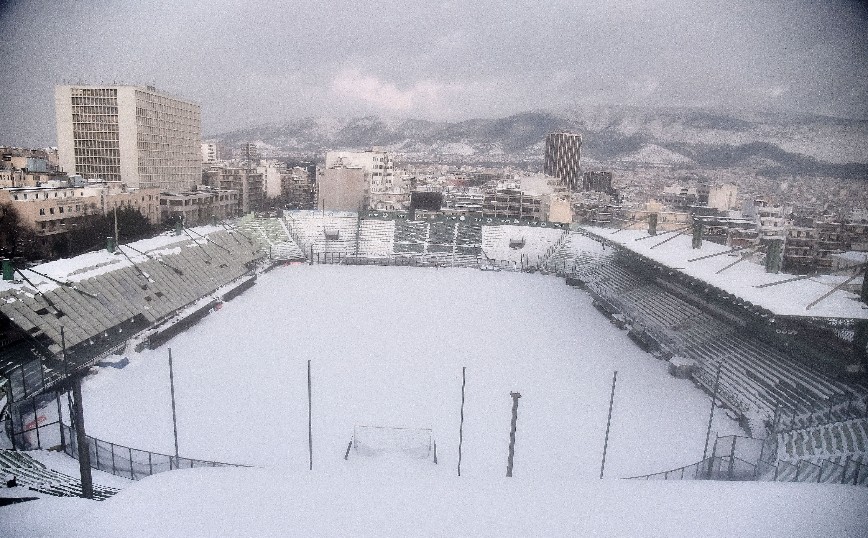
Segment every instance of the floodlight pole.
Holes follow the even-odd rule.
[[[463,435],[464,413],[465,396],[466,374],[466,367],[462,367],[462,385],[461,400],[460,423],[459,436],[458,459],[458,476],[461,477],[462,448],[463,444]]]
[[[510,395],[513,398],[511,428],[510,435],[509,450],[506,477],[512,477],[515,438],[517,421],[518,400],[521,396],[521,394],[517,392],[511,392]]]
[[[93,500],[93,486],[89,447],[85,428],[81,384],[81,377],[75,376],[72,385],[73,400],[72,405],[72,419],[71,424],[75,425],[76,445],[78,454],[80,477],[82,488],[82,497]],[[61,334],[65,379],[69,380],[66,351],[64,327],[61,327]],[[63,426],[61,419],[61,435]]]
[[[307,360],[307,376],[309,412],[308,415],[308,430],[309,452],[309,470],[312,470],[313,465],[312,452],[312,395],[311,372],[311,360]]]
[[[710,436],[717,394],[719,385],[719,381],[722,367],[722,362],[718,364],[715,380],[715,383],[712,396],[710,412],[704,449],[702,460],[703,462],[707,456],[707,449]]]
[[[614,399],[617,375],[617,371],[614,371],[610,399],[606,430],[604,444],[600,474],[600,479],[604,478],[604,472],[608,443]]]
[[[77,442],[82,489],[82,496],[89,499],[93,499],[93,486],[90,461],[89,447],[85,430],[81,384],[81,378],[76,376],[73,383],[74,409]]]
[[[169,363],[170,383],[171,398],[172,416],[173,424],[174,442],[175,468],[179,468],[179,459],[178,434],[176,416],[175,387],[174,389],[173,361],[172,358],[171,347],[168,350]]]

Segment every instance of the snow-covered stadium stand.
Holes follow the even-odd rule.
[[[600,310],[625,329],[637,343],[663,360],[677,356],[693,361],[693,380],[717,397],[746,423],[751,434],[777,440],[776,457],[755,464],[754,476],[777,479],[832,476],[839,465],[842,479],[861,476],[858,458],[868,457],[868,430],[852,413],[853,401],[865,403],[868,390],[861,381],[833,376],[821,366],[839,363],[847,352],[853,320],[868,320],[868,311],[852,295],[839,290],[808,310],[808,302],[830,290],[830,283],[820,279],[763,288],[757,286],[785,279],[784,275],[771,275],[747,261],[722,276],[716,272],[732,261],[723,251],[727,248],[707,243],[699,251],[691,249],[689,237],[649,239],[641,232],[604,229],[567,230],[562,227],[441,218],[412,221],[391,215],[309,211],[293,211],[281,218],[244,218],[236,229],[208,227],[122,246],[119,254],[95,253],[22,271],[20,282],[0,284],[0,313],[18,326],[21,345],[11,345],[0,367],[10,383],[12,398],[24,398],[48,386],[64,375],[59,353],[64,343],[73,366],[83,365],[124,343],[131,335],[163,323],[184,308],[202,307],[202,299],[247,275],[252,263],[271,253],[272,259],[299,259],[305,256],[319,263],[342,263],[348,259],[410,260],[447,265],[476,265],[481,257],[525,270],[546,270],[588,290]],[[709,462],[694,463],[696,471]],[[828,410],[828,419],[816,419]]]
[[[48,468],[46,465],[34,459],[25,452],[10,450],[0,450],[0,476],[11,475],[15,477],[18,485],[43,494],[64,497],[82,497],[82,492],[81,480]],[[116,494],[119,490],[111,487],[93,484],[93,495],[95,500],[103,500]]]
[[[251,274],[252,263],[261,258],[262,252],[221,227],[212,226],[188,230],[182,235],[165,235],[120,246],[115,253],[100,251],[16,271],[16,280],[0,283],[0,312],[10,325],[8,333],[15,341],[6,343],[0,373],[8,380],[14,401],[39,392],[64,377],[64,371],[85,366],[123,345],[136,334],[169,321],[183,309]]]
[[[248,236],[254,239],[259,246],[267,253],[270,259],[288,261],[305,259],[305,255],[290,235],[288,227],[282,219],[257,217],[250,213],[238,220],[237,227]]]
[[[307,256],[319,256],[337,259],[342,256],[350,256],[357,254],[359,221],[357,213],[330,211],[294,211],[285,213],[285,220],[290,235]]]
[[[506,224],[490,225],[486,224],[482,228],[482,249],[488,259],[503,262],[511,263],[520,267],[539,267],[544,264],[548,255],[564,240],[569,232],[558,226],[553,227],[543,226]]]

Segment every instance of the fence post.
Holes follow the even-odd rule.
[[[801,464],[801,460],[797,462],[796,467],[796,471],[794,479],[795,482],[798,482],[800,471]]]
[[[509,448],[506,477],[512,477],[515,438],[517,421],[518,400],[522,396],[517,392],[511,392],[510,395],[513,399],[512,412],[511,426]]]
[[[710,437],[711,430],[716,400],[719,387],[719,381],[723,363],[718,363],[713,392],[712,396],[710,412],[707,429],[703,454],[703,460],[706,459],[707,453],[707,448]],[[715,445],[716,447],[716,440]]]
[[[733,479],[733,475],[735,456],[735,449],[738,437],[733,435],[733,441],[732,441],[730,457],[728,472],[728,479],[731,480]]]
[[[708,460],[708,467],[706,479],[711,479],[712,469],[713,464],[716,452],[716,447],[718,442],[719,436],[717,433],[716,436],[711,456]]]
[[[312,397],[311,374],[311,360],[307,360],[307,377],[309,412],[308,430],[309,450],[309,470],[312,470]]]
[[[605,462],[607,450],[611,421],[617,376],[617,371],[614,371],[611,391],[606,430],[604,442],[604,446],[600,474],[600,479],[602,479],[604,475]]]
[[[458,457],[458,476],[461,477],[461,466],[462,458],[463,436],[464,411],[465,397],[466,373],[466,367],[462,367],[462,384],[461,399],[460,422],[459,436]]]
[[[129,460],[131,479],[134,480],[136,479],[135,476],[134,468],[133,467],[132,450],[129,446],[128,448],[129,456]]]
[[[116,476],[117,476],[117,474],[115,460],[114,443],[110,443],[111,458],[112,464],[112,474]]]
[[[62,417],[62,409],[60,401],[60,393],[55,391],[56,397],[58,419],[60,434],[60,441],[61,447],[65,450],[66,443],[65,442],[65,433],[63,428]]]
[[[153,475],[153,469],[152,456],[152,452],[148,451],[148,456],[149,472],[149,476]]]
[[[168,350],[169,363],[170,385],[172,414],[173,425],[174,443],[175,457],[176,461],[175,466],[179,469],[178,457],[179,459],[178,437],[177,428],[176,414],[175,391],[174,385],[173,364],[171,349],[170,347]],[[172,468],[170,462],[170,471]]]
[[[41,449],[41,441],[39,427],[39,421],[38,410],[36,406],[36,397],[31,398],[31,404],[33,409],[35,430],[36,430],[37,444],[37,448]]]

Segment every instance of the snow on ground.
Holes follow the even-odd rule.
[[[106,502],[51,497],[0,508],[0,537],[54,536],[412,536],[865,536],[868,532],[868,489],[820,484],[632,481],[613,478],[671,468],[700,459],[709,401],[692,383],[667,376],[664,363],[642,352],[594,310],[587,295],[550,276],[454,269],[390,267],[297,266],[277,269],[261,277],[257,285],[169,343],[175,364],[181,455],[254,464],[261,468],[200,468],[163,473],[132,484]],[[105,368],[84,383],[86,423],[92,436],[171,454],[173,445],[166,347],[134,355],[124,370]],[[440,461],[342,456],[355,424],[434,427]],[[597,481],[611,378],[614,368],[619,371],[606,480]],[[514,478],[504,478],[512,391],[521,390]],[[307,455],[306,360],[313,362],[314,468],[309,472]],[[461,366],[468,366],[462,476],[456,476]],[[714,428],[724,434],[740,431],[723,413],[716,413]]]
[[[45,450],[33,450],[26,453],[50,469],[74,477],[80,477],[80,469],[78,461],[61,452]],[[130,486],[131,480],[94,469],[92,470],[93,482],[100,485],[116,488],[125,488]]]
[[[660,471],[699,461],[703,453],[709,398],[688,381],[671,378],[664,363],[641,351],[592,307],[590,297],[550,276],[451,269],[392,267],[299,266],[277,269],[261,277],[258,284],[162,348],[129,356],[132,362],[122,370],[104,368],[83,386],[88,434],[123,445],[169,454],[173,453],[167,350],[171,346],[174,361],[180,450],[181,456],[275,468],[308,469],[306,360],[312,360],[314,468],[328,472],[345,468],[344,453],[356,424],[433,428],[440,460],[437,473],[451,475],[457,459],[462,365],[468,367],[462,473],[476,477],[498,477],[504,475],[511,409],[510,391],[521,391],[515,464],[515,476],[592,478],[598,476],[612,373],[619,372],[606,475],[621,477]],[[724,413],[716,413],[713,429],[722,435],[742,432]]]
[[[44,499],[0,508],[0,533],[4,536],[135,537],[292,536],[459,536],[731,537],[815,536],[862,537],[868,533],[868,490],[862,487],[813,484],[596,480],[578,481],[565,477],[547,482],[530,478],[402,477],[377,473],[360,473],[339,477],[327,477],[317,472],[288,475],[257,469],[195,469],[170,472],[148,478],[102,503],[76,499]]]

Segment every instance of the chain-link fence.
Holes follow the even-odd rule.
[[[135,480],[158,473],[175,469],[205,467],[248,467],[244,465],[179,457],[144,450],[136,449],[87,436],[87,446],[90,457],[90,464],[92,468],[130,479]],[[64,453],[78,460],[79,450],[75,429],[61,422],[61,430],[67,442],[64,447]]]

